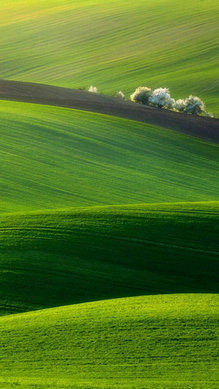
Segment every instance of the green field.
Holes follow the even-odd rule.
[[[207,294],[175,294],[168,296],[154,296],[118,299],[57,308],[24,314],[13,315],[0,318],[0,335],[2,350],[0,358],[1,372],[0,384],[2,388],[14,387],[29,388],[99,388],[140,389],[144,388],[157,389],[177,388],[184,389],[216,389],[218,381],[215,343],[217,335],[218,299],[215,295]]]
[[[0,247],[1,251],[0,274],[1,291],[0,296],[0,314],[26,311],[88,301],[130,296],[166,293],[203,292],[210,293],[218,291],[217,277],[218,269],[218,235],[219,203],[191,203],[105,207],[93,207],[21,214],[4,215],[0,217]]]
[[[0,108],[0,127],[1,143],[0,152],[1,172],[0,185],[1,195],[0,210],[0,309],[1,319],[0,388],[88,388],[159,389],[170,388],[191,389],[217,388],[215,347],[216,337],[216,294],[218,290],[218,224],[219,214],[218,191],[218,145],[174,131],[116,117],[56,107],[1,101]]]
[[[134,118],[161,123],[161,127],[143,122],[114,117],[112,113],[126,117],[131,103],[122,102],[118,109],[118,100],[92,94],[42,86],[37,91],[34,85],[2,82],[2,99],[19,99],[24,102],[0,100],[0,389],[219,389],[217,347],[218,334],[219,206],[219,156],[216,132],[217,120],[192,116],[149,108],[146,115],[143,106],[133,110]],[[105,94],[112,95],[120,89],[128,96],[137,86],[169,87],[175,99],[191,94],[197,95],[206,102],[208,111],[219,114],[216,98],[217,86],[217,39],[219,6],[215,0],[186,0],[182,3],[175,0],[30,0],[2,0],[0,15],[1,78],[5,79],[86,89],[92,84]],[[85,111],[51,105],[64,103],[69,107],[82,107]],[[111,112],[106,115],[87,111],[90,107],[98,112]],[[50,105],[32,104],[31,101],[46,103]],[[197,137],[184,134],[192,131]]]
[[[217,63],[218,19],[219,9],[217,0],[186,0],[182,3],[175,0],[118,0],[48,0],[13,0],[13,6],[10,1],[2,0],[1,5],[1,20],[0,35],[1,57],[1,78],[53,84],[75,88],[88,87],[93,84],[103,92],[109,94],[121,89],[128,95],[139,85],[147,85],[151,87],[170,87],[174,97],[185,97],[190,94],[199,95],[207,104],[207,110],[218,114],[217,97]]]
[[[0,101],[0,134],[1,138],[0,161],[2,170],[0,180],[0,212],[94,205],[188,201],[213,201],[218,200],[219,189],[218,170],[219,164],[218,145],[201,140],[170,130],[110,116],[61,108]]]

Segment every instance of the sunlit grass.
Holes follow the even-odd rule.
[[[122,89],[128,96],[138,85],[146,85],[152,87],[169,87],[176,98],[185,97],[189,94],[199,95],[206,103],[209,111],[218,112],[217,97],[217,58],[218,2],[214,0],[192,1],[186,0],[182,3],[174,0],[138,0],[134,1],[96,0],[84,1],[78,0],[72,1],[66,0],[62,2],[56,0],[44,1],[13,0],[13,7],[9,1],[1,1],[1,23],[0,34],[1,56],[1,77],[29,81],[41,82],[70,87],[89,87],[92,83],[105,93],[109,94]]]
[[[197,389],[216,388],[217,376],[217,370],[215,344],[217,333],[218,297],[213,295],[189,294],[176,295],[150,296],[111,300],[84,304],[4,317],[0,319],[0,340],[2,347],[0,362],[1,372],[0,387],[43,388],[115,388],[186,389],[190,388]]]
[[[61,108],[1,101],[0,106],[0,134],[1,138],[0,155],[1,170],[0,185],[0,212],[93,205],[184,201],[212,201],[218,199],[218,146],[174,131],[141,123],[109,116]]]

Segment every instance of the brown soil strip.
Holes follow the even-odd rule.
[[[166,110],[162,110],[137,104],[112,97],[88,92],[83,90],[77,90],[47,85],[14,81],[0,80],[0,99],[50,105],[76,109],[111,115],[142,122],[179,131],[184,133],[211,141],[219,142],[219,119],[208,118],[178,113]]]

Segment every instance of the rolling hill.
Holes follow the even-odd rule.
[[[123,118],[54,106],[18,102],[0,101],[0,133],[1,137],[0,156],[1,167],[0,190],[0,285],[0,388],[66,388],[171,389],[217,389],[217,361],[215,347],[217,332],[216,318],[218,305],[218,224],[219,212],[218,195],[218,146],[216,142],[184,134],[182,129],[175,130]]]
[[[120,0],[65,0],[61,2],[57,0],[31,0],[13,0],[13,4],[8,1],[1,1],[1,19],[0,36],[1,56],[0,65],[2,78],[51,84],[73,88],[89,87],[92,83],[107,95],[121,89],[128,95],[138,86],[146,84],[151,87],[171,87],[173,96],[177,98],[192,94],[199,95],[207,104],[207,109],[218,114],[217,97],[217,60],[218,2],[214,0],[191,1],[186,0],[182,3],[174,0],[138,0],[134,1]]]
[[[2,0],[0,15],[0,309],[0,388],[7,389],[218,389],[219,381],[217,365],[219,244],[219,160],[218,156],[219,120],[138,105],[112,96],[121,89],[127,97],[141,84],[152,88],[169,87],[174,98],[183,98],[191,94],[197,95],[205,101],[208,111],[218,115],[217,86],[218,3],[213,0],[189,1],[155,0],[62,0]],[[92,83],[101,93],[90,93],[86,90]]]
[[[139,297],[96,302],[57,308],[24,314],[10,315],[0,319],[0,340],[1,346],[0,365],[1,369],[0,382],[1,388],[69,388],[140,389],[144,388],[153,389],[216,389],[218,381],[215,343],[217,335],[218,297],[214,295],[188,294]]]
[[[62,107],[71,108],[111,115],[141,122],[175,130],[186,134],[198,137],[215,142],[219,143],[219,120],[212,118],[202,116],[190,115],[163,109],[133,103],[129,101],[97,93],[89,93],[88,91],[57,87],[49,85],[5,80],[0,80],[0,99],[32,103],[51,105]]]
[[[0,282],[1,286],[0,301],[0,314],[26,311],[88,301],[110,298],[167,293],[189,293],[193,292],[218,293],[218,238],[219,203],[206,203],[193,203],[138,205],[106,207],[94,207],[48,211],[40,211],[32,213],[1,215],[0,220]]]
[[[78,206],[160,202],[195,201],[214,201],[218,199],[218,145],[191,137],[168,129],[116,117],[63,108],[21,103],[0,101],[0,133],[1,137],[0,158],[2,172],[0,179],[0,212],[12,212],[38,209],[72,207]]]

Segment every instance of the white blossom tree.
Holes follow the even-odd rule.
[[[175,110],[179,111],[180,112],[184,112],[186,107],[186,104],[184,99],[178,99],[177,101],[176,99],[174,106]]]
[[[165,88],[157,88],[159,89],[155,89],[152,94],[149,98],[149,103],[154,106],[156,107],[163,108],[169,108],[169,109],[173,108],[175,101],[170,95],[169,89]]]
[[[206,113],[205,106],[204,102],[199,98],[196,96],[194,96],[190,95],[189,97],[185,99],[185,111],[186,113],[190,113],[194,115],[197,115],[202,113]]]
[[[118,91],[116,94],[116,97],[121,99],[125,99],[125,96],[123,92],[122,91]]]
[[[152,92],[151,88],[145,87],[138,87],[135,91],[130,97],[131,101],[142,104],[147,105],[149,104],[149,98],[151,97],[152,93]]]
[[[96,87],[92,86],[90,86],[88,90],[89,92],[94,93],[98,93],[98,89]]]

